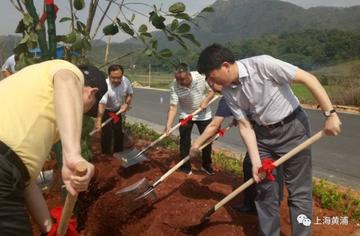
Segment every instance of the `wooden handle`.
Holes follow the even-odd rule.
[[[273,163],[276,167],[280,165],[301,151],[317,141],[321,138],[325,136],[325,133],[322,131],[320,131],[293,149]],[[253,178],[251,178],[236,189],[219,202],[214,206],[214,212],[224,205],[229,201],[232,199],[255,182]]]
[[[57,232],[59,236],[64,236],[67,230],[69,221],[72,215],[73,209],[75,205],[78,195],[79,194],[72,195],[68,193],[65,202],[63,209],[61,218]],[[77,162],[75,169],[76,168],[75,176],[82,176],[86,175],[87,171],[87,167],[86,162]]]
[[[181,166],[191,158],[189,154],[188,156],[183,159],[179,162],[173,167],[169,170],[162,176],[153,184],[153,187],[155,187],[164,180],[170,175],[177,170]],[[215,135],[202,145],[199,149],[200,151],[210,144],[211,143],[218,139],[220,136],[220,134],[218,133]],[[226,128],[225,128],[224,132],[227,132],[233,125],[234,127],[234,123],[232,123]]]
[[[88,134],[91,136],[97,132],[101,130],[102,126],[103,127],[107,124],[113,119],[111,117],[109,118],[101,124],[101,128],[99,129],[95,129],[93,130]],[[116,115],[119,115],[121,113],[120,110],[117,112],[116,111]],[[119,122],[121,122],[120,120]]]
[[[181,124],[181,122],[180,122],[174,126],[170,129],[168,133],[165,133],[163,134],[154,141],[141,151],[134,157],[132,158],[138,158],[140,156],[152,147],[162,140],[178,128]],[[201,111],[201,108],[199,108],[191,114],[193,116],[197,114]],[[221,96],[216,96],[207,104],[209,105],[216,100],[216,99]]]

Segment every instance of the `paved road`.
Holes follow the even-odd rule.
[[[315,176],[327,179],[333,182],[352,187],[360,190],[360,116],[341,113],[340,117],[343,123],[341,136],[335,137],[325,137],[313,146],[313,172]],[[135,96],[132,105],[133,108],[128,113],[128,117],[137,118],[142,120],[159,130],[163,129],[166,119],[167,111],[169,103],[169,93],[165,91],[142,89],[134,89]],[[243,144],[236,129],[232,129],[225,137],[221,139],[221,145],[234,151],[239,151],[243,152],[245,149]],[[307,110],[310,120],[313,132],[320,130],[323,125],[324,118],[319,111]],[[212,111],[216,111],[217,102],[211,105]]]

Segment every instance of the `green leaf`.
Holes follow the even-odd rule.
[[[147,48],[144,53],[148,56],[151,56],[153,52],[151,49]]]
[[[172,16],[179,19],[184,19],[188,21],[189,21],[191,20],[190,16],[186,13],[176,13],[178,14],[173,14]]]
[[[123,22],[122,21],[119,25],[124,32],[132,36],[134,35],[134,30],[131,28],[130,27],[127,23]]]
[[[199,13],[208,12],[214,12],[214,8],[212,7],[206,7]]]
[[[24,44],[29,40],[29,36],[30,35],[26,34],[25,35],[21,40],[19,43],[20,44]]]
[[[181,35],[181,36],[189,40],[194,44],[199,47],[201,46],[201,45],[195,38],[193,34],[185,34]]]
[[[143,24],[139,27],[138,31],[141,33],[143,33],[147,32],[148,29],[146,25],[144,24]]]
[[[169,7],[169,12],[174,13],[180,13],[184,12],[186,7],[185,6],[183,3],[179,2],[178,2],[174,4]]]
[[[158,46],[158,41],[155,39],[153,39],[152,42],[152,48],[155,50],[157,50]]]
[[[169,49],[164,49],[160,51],[159,54],[161,57],[171,57],[172,55],[172,51]]]
[[[141,37],[142,36],[150,38],[153,36],[149,33],[145,32],[146,33],[141,33]]]
[[[165,27],[166,27],[164,23],[165,19],[165,18],[157,13],[158,12],[153,11],[149,13],[150,15],[149,19],[152,23],[153,26],[158,29],[165,29]]]
[[[135,18],[135,14],[133,12],[130,22],[133,22]]]
[[[29,35],[29,40],[32,42],[37,43],[38,41],[38,35],[36,33],[32,32],[30,32]]]
[[[181,34],[184,33],[186,33],[190,31],[191,27],[189,24],[185,23],[182,24],[178,27],[176,31]]]
[[[66,36],[65,42],[68,43],[74,43],[76,40],[76,33],[74,32],[72,32],[67,35]]]
[[[70,21],[73,19],[69,17],[64,17],[62,18],[61,18],[59,22],[61,23],[62,22]]]
[[[25,26],[23,22],[23,20],[20,20],[16,28],[15,33],[24,33],[25,31]]]
[[[118,26],[115,24],[111,24],[106,26],[103,28],[103,33],[106,35],[114,35],[119,32]]]
[[[80,21],[78,21],[76,22],[77,28],[77,29],[80,33],[84,34],[85,32],[85,26],[86,28],[85,24]]]
[[[170,27],[172,31],[173,31],[178,28],[179,24],[179,21],[176,19],[174,19],[171,24],[171,27]]]
[[[23,18],[23,22],[25,26],[28,26],[33,23],[33,18],[29,15],[31,14],[25,13]]]
[[[85,3],[84,0],[74,0],[74,7],[76,10],[80,10],[84,8],[85,7]]]
[[[66,36],[64,35],[56,35],[56,42],[65,42],[66,40]]]

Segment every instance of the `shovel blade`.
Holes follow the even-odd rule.
[[[123,199],[127,199],[131,200],[131,199],[135,200],[139,200],[138,197],[151,188],[151,186],[149,182],[146,178],[144,178],[139,181],[131,185],[121,189],[115,193],[117,194],[115,195],[120,195]],[[144,196],[145,199],[153,201],[154,200],[157,198],[155,191],[150,192]]]
[[[141,155],[137,155],[141,152],[139,150],[135,149],[130,149],[120,152],[114,153],[114,157],[120,160],[121,160],[121,165],[125,168],[127,168],[134,165],[146,160],[147,160],[146,156],[142,154]]]

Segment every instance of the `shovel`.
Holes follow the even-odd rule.
[[[158,143],[170,134],[179,127],[182,123],[183,122],[179,122],[179,123],[170,129],[169,133],[165,133],[163,134],[158,138],[142,150],[141,151],[135,150],[128,150],[123,152],[117,153],[114,154],[115,157],[121,160],[122,164],[122,166],[126,168],[136,164],[145,160],[146,160],[146,156],[143,154]],[[184,119],[189,119],[189,117],[191,121],[191,117],[194,116],[200,112],[201,112],[201,108],[199,108],[191,114],[186,118]],[[208,106],[218,98],[220,96],[215,96],[208,104]]]
[[[209,217],[214,213],[220,208],[236,196],[241,192],[250,186],[255,182],[253,178],[251,178],[240,186],[211,208],[208,211],[202,218],[200,221],[200,224],[188,227],[186,231],[190,231],[194,230],[199,227],[200,227],[211,218]],[[304,142],[296,147],[280,158],[274,162],[272,164],[276,167],[280,165],[301,151],[314,143],[320,139],[325,136],[325,133],[321,130]]]
[[[78,194],[75,195],[67,194],[66,200],[61,214],[61,218],[57,229],[57,234],[53,234],[55,235],[64,236],[65,234],[68,230],[68,225],[78,196]],[[83,176],[86,174],[87,170],[86,163],[84,162],[80,162],[76,164],[76,173],[74,173],[78,176]],[[54,224],[54,226],[57,225],[58,224]]]
[[[96,132],[100,131],[102,127],[103,127],[109,123],[112,119],[111,117],[109,118],[101,124],[101,128],[97,129],[92,130],[89,134],[91,136],[95,134]],[[117,115],[119,115],[121,113],[120,110],[115,113]],[[119,122],[121,122],[120,120]]]
[[[134,201],[138,201],[140,199],[146,199],[150,198],[155,199],[156,197],[156,193],[154,192],[155,188],[159,185],[169,176],[174,172],[181,166],[190,159],[190,155],[189,155],[183,159],[179,162],[156,181],[152,184],[151,184],[144,178],[141,180],[119,191],[118,193],[123,195],[132,196],[130,197],[137,196]],[[201,150],[216,140],[226,132],[233,126],[235,125],[233,121],[228,127],[223,130],[219,131],[216,135],[211,138],[204,144],[198,149]],[[140,193],[143,192],[143,194]]]

